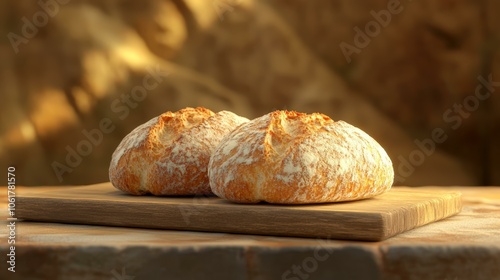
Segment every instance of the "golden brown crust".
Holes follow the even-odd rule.
[[[394,178],[392,163],[385,151],[376,141],[360,129],[341,121],[335,122],[325,115],[316,113],[309,115],[295,112],[275,111],[240,126],[224,138],[211,157],[209,165],[209,178],[212,191],[220,197],[237,202],[246,203],[255,203],[261,201],[286,204],[317,203],[356,200],[376,196],[390,189]]]
[[[208,181],[207,170],[209,159],[211,154],[222,138],[238,125],[249,120],[226,111],[222,111],[216,114],[206,108],[186,108],[176,112],[167,112],[138,127],[123,139],[113,154],[109,172],[110,180],[115,187],[130,194],[139,195],[150,193],[156,195],[182,195],[211,193]]]

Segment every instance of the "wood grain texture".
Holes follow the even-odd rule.
[[[373,241],[380,241],[420,226],[454,215],[461,210],[461,194],[457,192],[432,192],[420,190],[400,190],[396,187],[384,194],[377,197],[360,201],[328,204],[289,206],[262,204],[236,204],[214,197],[175,197],[131,196],[116,190],[109,182],[88,186],[66,187],[56,191],[27,193],[18,197],[16,218],[38,221],[148,228],[269,235]]]

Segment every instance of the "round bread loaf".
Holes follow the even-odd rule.
[[[326,115],[316,113],[311,115],[286,111],[276,111],[239,126],[224,138],[214,152],[210,160],[208,170],[211,189],[218,196],[238,203],[256,203],[262,201],[281,204],[299,204],[332,202],[356,200],[373,197],[390,189],[394,179],[394,172],[391,160],[385,151],[376,141],[363,131],[343,121],[335,122]]]
[[[206,108],[187,108],[176,112],[167,112],[139,126],[124,138],[112,155],[109,171],[109,177],[112,184],[117,188],[125,192],[136,195],[148,194],[161,195],[176,195],[211,194],[208,178],[207,167],[212,153],[223,137],[236,127],[249,120],[227,111],[222,111],[216,114]]]

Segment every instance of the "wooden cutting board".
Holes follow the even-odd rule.
[[[454,215],[461,210],[461,193],[435,192],[394,188],[387,193],[371,199],[351,202],[311,205],[289,206],[264,204],[248,205],[232,203],[216,197],[173,197],[131,196],[118,191],[109,182],[87,186],[61,188],[56,191],[29,193],[18,196],[16,216],[22,219],[37,221],[131,227],[236,233],[283,236],[313,237],[373,241],[380,241],[417,227]]]

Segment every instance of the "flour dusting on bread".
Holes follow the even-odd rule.
[[[244,124],[226,136],[212,155],[209,165],[209,179],[212,190],[216,195],[237,202],[252,203],[263,201],[274,203],[315,203],[354,200],[371,197],[385,192],[392,186],[394,174],[391,161],[385,151],[375,140],[358,128],[341,121],[335,122],[328,117],[318,113],[309,115],[295,112],[276,111]]]
[[[119,145],[113,154],[112,157],[111,167],[115,167],[122,156],[125,152],[131,149],[136,148],[142,143],[143,143],[148,134],[149,130],[150,130],[152,125],[157,122],[158,118],[159,117],[155,117],[150,120],[134,129]]]
[[[115,187],[128,193],[138,195],[150,193],[156,195],[173,195],[206,194],[211,193],[208,179],[207,168],[210,156],[223,137],[247,119],[230,112],[222,111],[216,114],[206,108],[187,108],[174,112],[167,112],[138,127],[125,137],[113,154],[109,172],[111,181]]]

